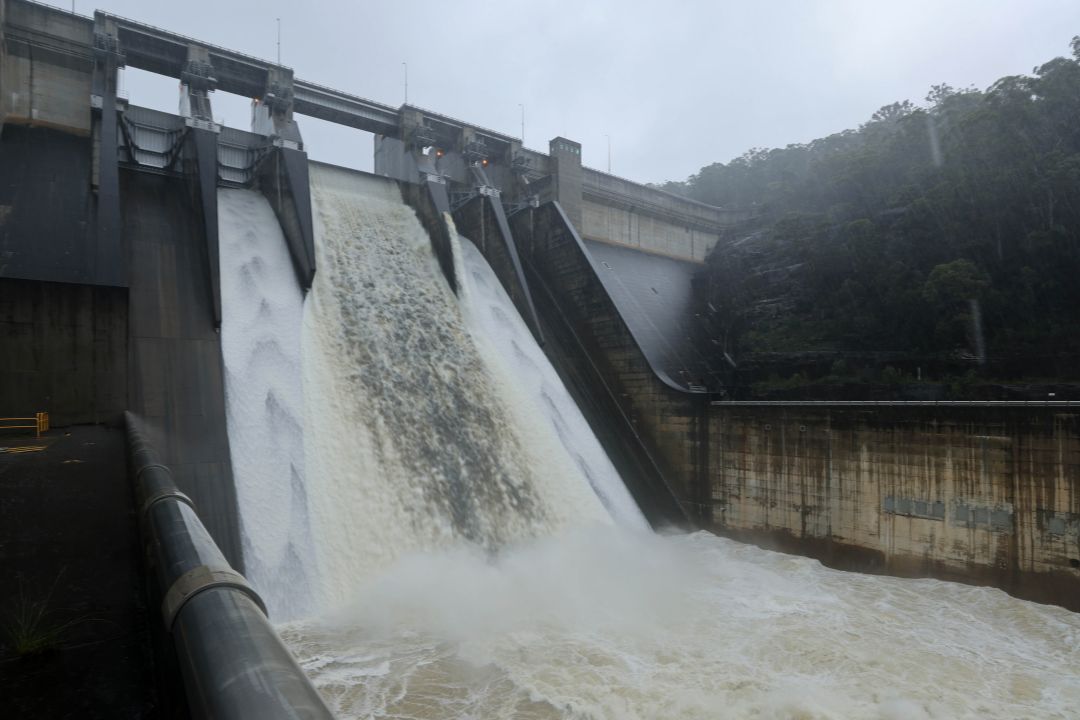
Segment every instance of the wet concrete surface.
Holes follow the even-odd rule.
[[[153,686],[153,667],[148,628],[149,617],[144,598],[133,495],[127,478],[123,430],[101,426],[76,426],[52,430],[40,439],[6,430],[0,434],[0,705],[0,718],[161,718]],[[28,637],[44,646],[34,652],[20,652],[15,637],[20,626],[29,627]]]

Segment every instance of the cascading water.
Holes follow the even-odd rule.
[[[231,456],[242,527],[242,538],[247,577],[259,588],[274,618],[285,619],[301,616],[309,609],[306,589],[313,558],[305,490],[304,407],[301,383],[301,323],[303,315],[303,295],[296,282],[284,237],[271,207],[258,192],[223,188],[219,193],[222,322],[221,337],[225,371],[226,407]]]
[[[502,389],[501,396],[514,399],[510,406],[519,416],[519,426],[530,428],[529,436],[547,438],[553,429],[563,451],[550,454],[561,459],[564,455],[573,459],[575,467],[561,470],[569,474],[577,473],[587,481],[612,516],[620,523],[644,529],[648,526],[638,507],[580,411],[480,251],[467,238],[459,238],[460,262],[457,274],[460,280],[461,303],[473,340]]]
[[[312,186],[316,224],[318,273],[305,308],[303,365],[306,411],[307,481],[322,598],[326,605],[349,600],[357,583],[403,554],[434,550],[465,540],[491,551],[513,541],[550,534],[565,526],[611,520],[550,429],[521,424],[522,418],[474,344],[453,295],[438,268],[428,238],[411,209],[402,203],[395,183],[325,166],[312,166]]]
[[[317,599],[318,618],[280,625],[283,637],[341,718],[957,718],[1068,717],[1079,703],[1080,619],[1065,610],[1015,600],[997,590],[836,572],[808,559],[775,554],[701,533],[664,537],[636,530],[641,518],[541,353],[479,253],[464,240],[459,251],[460,304],[441,278],[426,237],[392,183],[342,170],[312,166],[319,274],[303,308],[300,393],[296,360],[297,303],[249,279],[280,272],[288,256],[267,254],[271,242],[285,246],[264,202],[234,216],[259,232],[233,228],[228,243],[223,219],[223,272],[242,291],[228,294],[224,327],[233,465],[253,464],[236,470],[250,574],[265,595],[277,569],[292,574],[297,556]],[[268,372],[251,372],[263,347],[289,348]],[[301,394],[303,429],[286,438],[296,418]],[[239,342],[225,341],[244,326]]]

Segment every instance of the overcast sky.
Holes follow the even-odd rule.
[[[726,162],[751,147],[774,147],[809,140],[861,124],[881,105],[906,98],[921,103],[931,83],[984,88],[1003,75],[1029,73],[1035,65],[1069,52],[1068,40],[1080,32],[1080,0],[741,0],[642,2],[635,0],[539,2],[308,0],[193,0],[171,3],[143,0],[76,0],[76,11],[89,15],[95,7],[260,57],[276,57],[276,17],[282,18],[282,63],[295,69],[296,76],[395,106],[404,102],[404,62],[408,62],[408,100],[414,104],[515,136],[521,135],[521,105],[525,106],[525,144],[546,151],[548,140],[559,134],[582,142],[585,164],[606,170],[610,135],[612,172],[644,183],[683,179],[709,162]],[[371,135],[302,117],[299,124],[312,158],[369,170],[371,166]],[[176,111],[176,81],[128,70],[124,82],[132,103]],[[217,93],[214,99],[215,116],[232,126],[248,128],[247,101]]]

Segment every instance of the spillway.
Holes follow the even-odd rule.
[[[309,608],[329,608],[349,600],[360,583],[401,556],[467,543],[491,552],[512,543],[553,534],[566,527],[619,521],[644,528],[642,516],[505,295],[491,295],[497,282],[488,267],[473,293],[485,313],[464,309],[442,276],[425,233],[393,182],[327,166],[312,165],[312,180],[319,272],[306,300],[296,287],[281,232],[266,201],[252,191],[222,190],[223,335],[229,427],[250,576],[283,618],[294,618]],[[484,321],[493,312],[508,323],[487,335]],[[537,369],[536,377],[513,377],[521,361]],[[469,254],[472,265],[484,259]]]
[[[543,454],[550,461],[573,459],[573,467],[565,467],[557,470],[571,477],[576,473],[589,484],[614,519],[627,526],[644,529],[648,527],[644,517],[580,411],[484,257],[468,238],[459,238],[460,260],[457,276],[461,279],[461,303],[468,328],[481,355],[499,384],[502,396],[513,399],[509,407],[519,415],[518,425],[528,429],[534,439],[558,440],[558,446]]]
[[[463,238],[455,249],[460,298],[449,291],[418,221],[389,181],[326,166],[312,165],[318,274],[306,298],[295,288],[282,235],[265,200],[247,191],[222,191],[223,334],[230,438],[250,577],[276,609],[281,634],[340,718],[932,718],[1070,717],[1080,698],[1073,668],[1080,659],[1080,621],[1072,612],[1013,599],[1000,591],[929,580],[904,580],[832,571],[811,560],[769,552],[702,533],[669,537],[645,532],[641,514],[480,253]]]
[[[305,481],[304,408],[301,368],[301,340],[304,298],[295,278],[282,231],[269,204],[258,192],[223,188],[219,192],[221,279],[223,315],[221,337],[225,372],[226,408],[232,464],[241,518],[243,548],[247,577],[261,590],[274,618],[293,618],[304,614],[310,608],[309,577],[314,558],[308,516]]]

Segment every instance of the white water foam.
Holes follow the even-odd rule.
[[[500,395],[511,399],[510,406],[520,427],[527,428],[533,445],[542,452],[538,461],[546,471],[577,477],[592,488],[612,516],[621,523],[644,530],[649,528],[647,522],[579,409],[486,260],[471,240],[461,237],[459,241],[461,262],[459,273],[461,300],[468,326],[481,355],[500,387]]]
[[[313,165],[311,175],[315,215],[318,272],[305,307],[303,368],[306,409],[307,483],[323,607],[349,601],[367,576],[390,565],[401,554],[437,550],[467,541],[491,552],[511,542],[553,534],[568,526],[611,521],[599,500],[571,467],[547,456],[551,444],[537,444],[533,426],[522,426],[470,336],[455,298],[441,274],[427,236],[412,210],[403,204],[394,183],[340,169]]]
[[[226,188],[218,191],[222,306],[221,339],[225,373],[226,407],[232,465],[240,514],[245,573],[267,603],[273,617],[279,620],[299,617],[308,610],[307,584],[308,570],[313,560],[304,481],[303,403],[300,366],[303,295],[297,283],[283,234],[268,202],[259,192]]]
[[[808,559],[772,553],[703,534],[661,537],[602,522],[607,516],[583,475],[612,503],[593,462],[562,459],[535,467],[535,459],[563,445],[557,425],[540,434],[534,385],[515,375],[533,350],[505,342],[521,329],[483,329],[498,307],[518,318],[484,293],[470,273],[461,307],[441,279],[426,237],[391,183],[317,166],[312,168],[320,273],[304,307],[302,360],[306,481],[320,606],[339,608],[321,620],[285,624],[282,635],[340,718],[887,718],[1068,718],[1080,704],[1080,615],[1015,599],[991,589],[836,572]],[[257,416],[268,394],[288,395],[282,376],[297,377],[291,360],[264,374],[233,370],[259,364],[260,323],[252,322],[246,339],[226,349],[229,384],[255,383],[248,402],[230,397],[230,433],[236,465],[266,461],[251,448],[291,449],[273,465],[297,466],[296,446],[285,433],[257,438],[282,417],[263,412],[261,425],[238,429],[237,419]],[[279,536],[302,506],[278,473],[274,491],[237,472],[247,547],[277,549],[248,568],[259,572],[303,544]],[[276,294],[255,289],[228,301],[272,315],[273,337],[296,324],[278,309]],[[240,279],[285,266],[280,257],[268,264],[260,249],[222,273]],[[261,210],[237,224],[264,227],[270,222]],[[288,514],[271,504],[292,497]]]
[[[492,557],[466,550],[406,558],[361,591],[350,614],[336,615],[331,624],[295,624],[283,628],[283,636],[339,718],[478,719],[604,718],[633,720],[723,718],[860,719],[1071,718],[1080,704],[1080,614],[1011,598],[1001,591],[930,580],[908,580],[833,571],[809,559],[769,552],[703,533],[667,537],[600,527],[534,541]]]

